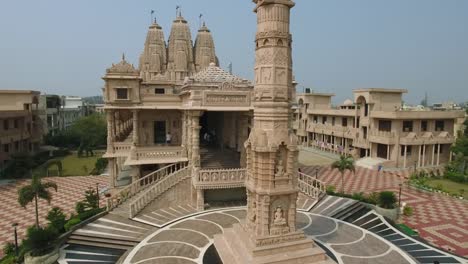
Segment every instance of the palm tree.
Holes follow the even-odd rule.
[[[42,183],[41,178],[37,175],[33,175],[31,184],[25,186],[18,190],[18,201],[21,206],[25,208],[28,204],[34,200],[35,204],[36,227],[39,228],[38,204],[38,198],[45,199],[49,204],[52,198],[51,194],[48,189],[51,188],[55,189],[56,192],[58,187],[57,187],[56,183],[52,182],[48,182]]]
[[[354,160],[350,157],[344,156],[346,155],[341,155],[339,160],[336,161],[330,166],[334,169],[338,169],[341,174],[342,189],[342,193],[344,193],[344,174],[346,170],[351,170],[349,171],[355,172]]]

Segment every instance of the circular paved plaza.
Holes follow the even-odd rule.
[[[214,235],[223,233],[225,228],[230,228],[233,224],[238,223],[245,217],[247,211],[243,208],[232,208],[230,209],[222,209],[191,216],[156,231],[147,237],[126,256],[123,263],[130,264],[147,264],[151,263],[166,264],[182,264],[211,263],[204,257],[211,254]],[[403,263],[416,263],[397,247],[384,239],[364,229],[339,220],[307,212],[298,212],[298,219],[297,226],[305,232],[307,236],[313,239],[328,252],[329,256],[341,263],[347,264],[360,263],[392,263],[396,264]]]

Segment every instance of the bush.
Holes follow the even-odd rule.
[[[328,195],[332,195],[335,194],[336,187],[332,185],[326,187],[326,192]]]
[[[56,229],[50,226],[46,228],[38,227],[33,226],[33,227],[28,228],[26,238],[24,241],[25,250],[30,252],[32,256],[41,256],[46,254],[50,252],[54,249],[55,245],[55,241],[57,238],[59,233]]]
[[[368,194],[365,198],[363,202],[369,203],[370,204],[377,205],[379,201],[379,193],[375,192]]]
[[[17,261],[16,256],[13,255],[9,255],[0,260],[0,264],[14,264],[21,263]]]
[[[53,207],[49,212],[46,219],[49,221],[49,225],[55,228],[58,232],[62,233],[65,231],[64,226],[66,222],[66,216],[63,212],[59,207]]]
[[[379,201],[378,205],[383,208],[388,209],[394,209],[397,199],[395,193],[390,191],[384,191],[379,193]]]
[[[108,164],[108,160],[104,158],[98,158],[95,164],[95,168],[92,172],[91,174],[94,175],[98,175],[102,174],[105,170]]]
[[[403,210],[403,214],[406,216],[411,216],[413,213],[413,208],[409,206],[405,206]]]
[[[464,183],[468,182],[468,177],[467,177],[462,173],[461,173],[454,171],[447,171],[446,175],[445,173],[445,178],[446,178],[452,181],[460,183]]]
[[[67,222],[64,226],[64,228],[67,232],[70,231],[71,228],[76,225],[80,223],[81,221],[81,219],[77,217],[73,217],[75,218],[72,218],[68,221]]]
[[[80,213],[78,216],[81,221],[84,221],[104,211],[106,209],[104,208],[94,208],[96,209],[91,209],[87,211]]]
[[[10,242],[8,242],[4,245],[3,250],[3,254],[6,255],[14,254],[15,252],[15,244]]]
[[[362,201],[366,200],[365,199],[365,196],[363,192],[359,192],[361,193],[354,193],[351,198],[355,200]]]

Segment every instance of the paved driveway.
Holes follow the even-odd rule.
[[[423,192],[404,185],[402,189],[402,202],[405,202],[415,209],[412,217],[404,217],[405,224],[419,231],[422,237],[435,246],[447,250],[452,251],[456,254],[463,256],[468,257],[468,201],[457,199],[434,193]],[[360,192],[369,192],[387,190],[391,190],[397,193],[399,192],[399,184],[402,178],[397,173],[386,172],[380,173],[376,171],[362,168],[357,168],[356,173],[346,172],[344,177],[345,185],[345,192],[349,193]],[[319,169],[318,178],[324,181],[329,185],[334,185],[337,190],[341,190],[341,174],[336,170],[332,170],[328,167],[316,167],[310,166],[301,168],[303,172],[310,175],[315,175],[315,170]]]
[[[27,227],[33,225],[35,221],[34,205],[30,204],[24,209],[18,203],[18,198],[17,189],[27,184],[31,181],[29,180],[21,180],[11,184],[0,185],[0,248],[2,248],[7,241],[13,242],[13,232],[12,223],[18,223],[18,234],[20,239],[24,238]],[[45,218],[49,210],[53,207],[58,206],[68,214],[73,214],[76,202],[84,198],[84,193],[89,187],[96,188],[96,183],[100,183],[100,188],[106,188],[108,181],[108,176],[90,176],[86,177],[54,177],[46,178],[42,181],[50,181],[55,182],[58,186],[58,192],[52,191],[53,198],[50,206],[43,200],[39,200],[40,225],[46,225],[47,221]],[[0,252],[0,256],[4,253]]]

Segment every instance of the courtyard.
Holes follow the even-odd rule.
[[[28,205],[26,209],[21,207],[18,203],[18,188],[28,184],[31,180],[20,180],[13,183],[0,185],[0,246],[2,249],[6,242],[14,242],[12,223],[18,223],[18,235],[20,240],[25,236],[27,228],[34,224],[35,219],[34,208],[33,204]],[[55,182],[58,186],[58,192],[52,191],[52,200],[49,206],[45,200],[39,200],[39,212],[40,218],[39,220],[41,225],[46,225],[47,221],[45,218],[49,210],[54,207],[60,207],[63,211],[69,215],[75,211],[75,205],[77,201],[83,199],[85,191],[89,188],[96,188],[96,184],[99,184],[99,188],[107,188],[108,177],[104,176],[88,176],[86,177],[79,176],[75,177],[55,177],[45,178],[44,181],[48,181]],[[104,205],[103,198],[100,202]]]

